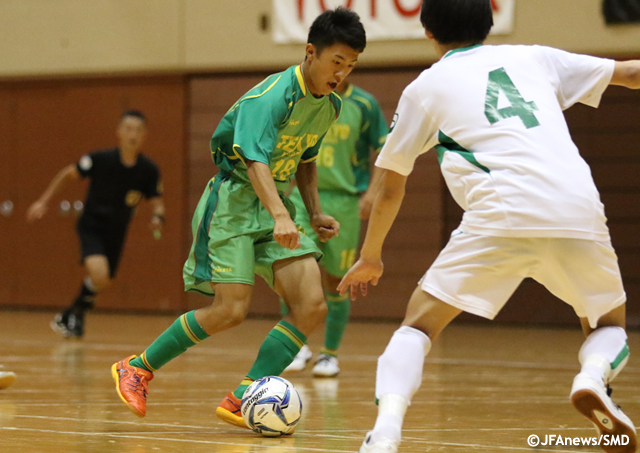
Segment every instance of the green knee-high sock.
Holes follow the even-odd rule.
[[[337,356],[337,351],[339,347],[349,319],[350,311],[350,300],[348,294],[341,296],[340,294],[331,292],[325,292],[325,296],[327,301],[328,311],[325,322],[326,324],[324,346],[322,353]]]
[[[266,376],[276,376],[281,374],[284,370],[293,360],[296,355],[307,340],[304,334],[303,334],[291,324],[285,321],[280,321],[270,332],[262,344],[257,357],[249,372],[238,388],[233,393],[238,398],[242,398],[245,390],[253,381]]]
[[[198,323],[195,318],[195,311],[191,311],[181,316],[164,332],[138,357],[130,361],[131,366],[139,367],[147,370],[153,372],[159,369],[171,360],[185,352],[188,348],[197,344],[209,336]]]

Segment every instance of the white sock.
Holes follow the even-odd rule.
[[[596,381],[606,385],[613,380],[627,363],[629,356],[629,350],[627,344],[627,336],[625,330],[620,327],[601,327],[592,332],[587,338],[580,349],[579,356],[579,360],[582,366],[581,372],[589,375]]]
[[[378,417],[369,442],[373,443],[383,437],[399,441],[401,437],[401,429],[406,409],[415,393],[421,385],[424,359],[431,347],[431,342],[428,336],[419,330],[407,326],[403,326],[396,331],[378,362],[376,389],[376,396],[379,401]]]
[[[378,414],[375,425],[372,431],[370,439],[370,443],[374,443],[382,438],[400,441],[401,437],[401,433],[404,416],[409,403],[402,395],[386,394],[378,401]]]
[[[83,282],[84,284],[87,288],[88,289],[93,292],[96,293],[98,292],[94,282],[93,281],[90,276],[86,276]]]

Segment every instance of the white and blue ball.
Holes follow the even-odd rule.
[[[300,397],[294,386],[288,380],[275,376],[268,376],[253,382],[246,390],[241,401],[241,412],[244,420],[248,427],[254,431],[268,437],[274,437],[292,433],[301,416],[302,406]]]

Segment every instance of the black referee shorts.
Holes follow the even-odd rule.
[[[128,225],[104,226],[102,225],[98,226],[85,221],[81,218],[77,224],[76,229],[80,241],[81,255],[81,263],[84,263],[85,257],[93,255],[104,255],[108,259],[110,278],[114,277],[118,268],[124,243],[125,243]]]

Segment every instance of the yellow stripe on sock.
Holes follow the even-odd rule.
[[[146,352],[143,352],[140,357],[143,362],[148,369],[153,372],[158,371],[150,365],[146,357]]]
[[[285,335],[301,349],[304,344],[293,332],[283,325],[282,324],[278,324],[273,328],[276,330],[284,334]]]
[[[248,378],[244,378],[240,385],[251,385],[254,381],[255,380]]]
[[[337,357],[337,350],[330,350],[325,347],[323,347],[320,352],[322,354],[331,355],[329,356]]]
[[[181,324],[185,333],[194,344],[198,344],[201,340],[199,340],[188,324],[186,316],[188,316],[185,314],[180,317]]]

